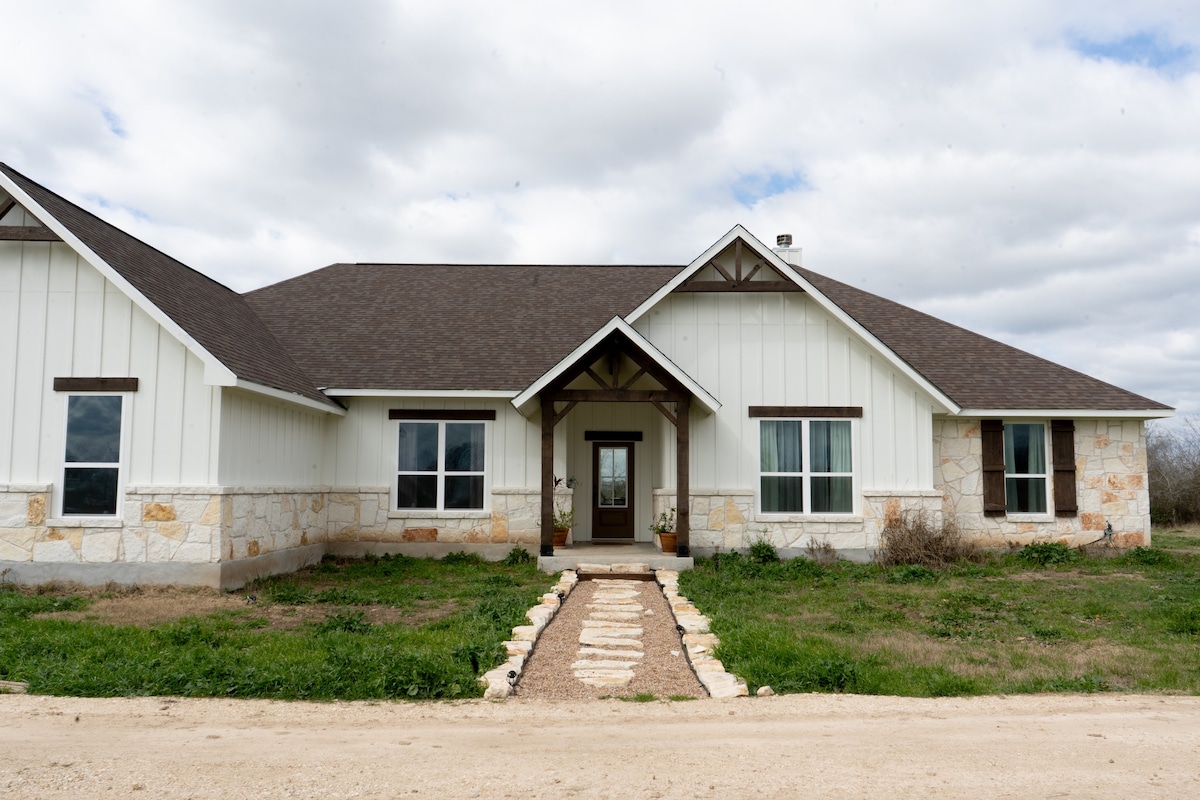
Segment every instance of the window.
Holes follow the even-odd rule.
[[[1041,423],[1009,423],[1004,425],[1004,451],[1006,512],[1011,513],[1045,513],[1047,509],[1047,482],[1048,478],[1046,448],[1045,426]]]
[[[399,425],[396,509],[451,510],[484,510],[485,459],[485,423],[465,421],[401,421]]]
[[[852,513],[854,509],[854,481],[852,461],[852,422],[848,420],[764,419],[760,422],[760,510],[765,513],[818,514]]]
[[[117,514],[121,457],[123,396],[109,395],[69,395],[67,399],[67,414],[62,501],[62,515],[112,516]]]

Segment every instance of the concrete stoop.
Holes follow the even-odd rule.
[[[632,563],[644,564],[652,571],[663,569],[677,571],[694,568],[694,559],[661,552],[655,547],[647,543],[639,543],[631,545],[590,545],[586,543],[567,548],[557,548],[554,556],[538,556],[538,569],[544,572],[554,573],[566,570],[579,570],[582,565],[616,565]]]
[[[640,657],[642,627],[633,617],[641,617],[641,606],[633,610],[635,592],[630,588],[631,582],[652,579],[658,583],[681,633],[685,653],[698,679],[713,698],[748,696],[748,688],[744,680],[726,672],[722,663],[711,654],[720,642],[710,631],[709,620],[678,591],[678,570],[652,567],[647,562],[611,561],[577,563],[574,568],[564,569],[554,587],[542,596],[541,603],[526,612],[530,625],[514,627],[511,640],[504,643],[508,656],[506,662],[482,675],[479,680],[486,686],[485,699],[504,699],[511,695],[538,638],[581,578],[603,580],[612,590],[603,602],[599,603],[581,632],[579,658],[572,666],[578,680],[594,685],[626,685],[633,676],[632,668]]]

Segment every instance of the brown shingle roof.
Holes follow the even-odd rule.
[[[36,183],[4,164],[0,164],[0,170],[216,358],[242,379],[332,405],[285,350],[239,294],[120,230]]]
[[[553,266],[338,264],[248,293],[245,298],[321,387],[427,390],[523,390],[615,315],[626,315],[680,271],[680,266]]]
[[[794,269],[962,408],[975,409],[1020,409],[1169,410],[1170,407],[894,302],[802,268]]]

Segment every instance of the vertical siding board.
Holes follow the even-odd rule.
[[[47,246],[24,243],[21,253],[21,267],[22,275],[20,301],[21,336],[16,361],[16,386],[21,387],[14,397],[14,419],[21,422],[14,425],[12,441],[13,453],[12,481],[53,481],[53,474],[40,472],[43,428],[54,424],[45,418],[43,402],[51,382],[45,377],[46,363],[48,302],[49,250]]]
[[[133,395],[132,410],[130,468],[129,483],[151,483],[153,479],[154,444],[158,386],[158,350],[157,343],[158,325],[139,309],[133,308],[130,329],[130,373],[147,379],[139,382],[139,390]]]
[[[156,374],[157,389],[154,408],[155,425],[151,433],[153,440],[153,463],[151,481],[157,484],[179,484],[182,467],[182,415],[186,349],[165,330],[156,327],[158,346],[158,366]]]
[[[130,371],[130,330],[133,305],[131,300],[111,283],[105,280],[102,292],[102,344],[100,350],[100,375],[116,377],[140,377],[144,380],[149,380],[151,376],[133,376]]]
[[[9,345],[0,345],[0,483],[12,482],[14,452],[13,445],[16,394],[18,389],[17,376],[17,354],[22,345],[20,334],[21,308],[21,280],[19,243],[0,242],[0,341]]]
[[[202,485],[207,482],[210,473],[209,456],[209,443],[211,436],[209,406],[211,391],[203,382],[204,365],[199,359],[190,353],[186,353],[182,417],[183,421],[180,476],[183,484]]]
[[[81,265],[77,272],[77,289],[74,300],[74,338],[71,376],[101,376],[104,335],[104,281],[95,270],[86,265]]]

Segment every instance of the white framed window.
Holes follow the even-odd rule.
[[[67,394],[62,481],[59,497],[60,516],[116,517],[120,506],[123,466],[125,397],[121,394],[103,393]]]
[[[1005,503],[1007,513],[1023,513],[1038,514],[1047,512],[1049,468],[1045,423],[1004,422]]]
[[[760,466],[759,511],[765,514],[853,514],[855,506],[855,475],[853,465],[853,443],[854,427],[852,419],[784,419],[760,419]]]
[[[486,453],[487,423],[479,421],[439,420],[400,420],[398,424],[398,452],[394,510],[484,510],[486,494]]]

